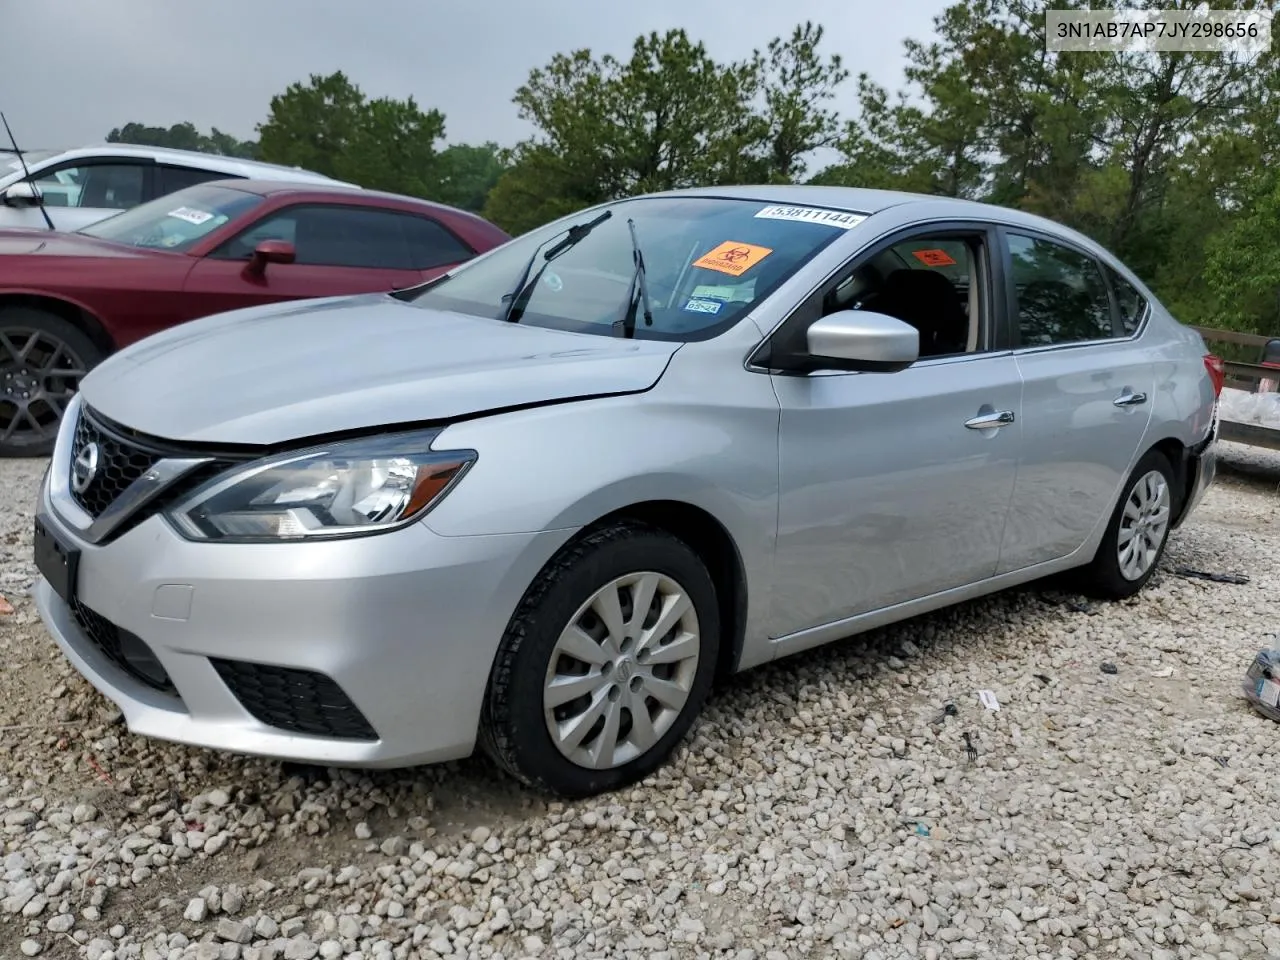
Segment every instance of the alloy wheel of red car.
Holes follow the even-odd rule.
[[[15,446],[36,446],[47,443],[56,436],[62,412],[76,391],[79,381],[87,372],[85,362],[71,346],[50,332],[21,327],[8,327],[0,331],[0,443]]]

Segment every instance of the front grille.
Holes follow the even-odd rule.
[[[71,453],[72,463],[90,443],[96,444],[99,452],[97,469],[92,480],[86,489],[78,492],[72,486],[72,495],[78,505],[96,519],[122,492],[163,457],[162,453],[136,445],[108,431],[85,409],[81,414],[76,425]]]
[[[211,658],[211,663],[233,694],[254,718],[267,725],[291,732],[335,739],[374,741],[378,736],[366,718],[333,679],[317,672],[241,661]]]
[[[134,634],[117,626],[78,600],[74,600],[72,606],[75,620],[89,640],[116,666],[137,681],[164,693],[175,694],[176,690],[167,672],[146,644]]]
[[[211,458],[208,462],[190,471],[139,508],[112,531],[110,539],[114,539],[192,491],[201,484],[227,469],[260,454],[246,450],[215,451],[179,448],[165,441],[139,435],[107,419],[86,406],[81,412],[74,431],[71,454],[72,480],[75,460],[90,443],[98,446],[98,466],[90,483],[84,491],[77,491],[71,484],[71,497],[95,520],[135,481],[159,461],[168,458]]]

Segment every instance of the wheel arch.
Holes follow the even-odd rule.
[[[689,546],[706,565],[716,589],[720,616],[723,627],[718,659],[717,678],[721,680],[737,670],[745,641],[748,607],[748,587],[746,570],[740,549],[725,525],[705,508],[681,500],[658,499],[637,502],[614,509],[584,526],[569,542],[567,546],[594,531],[626,521],[640,522],[664,531]]]
[[[98,316],[86,306],[70,298],[26,291],[0,290],[0,310],[10,307],[24,307],[48,312],[70,323],[83,333],[107,355],[116,349],[115,342]]]

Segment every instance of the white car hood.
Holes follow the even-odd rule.
[[[187,323],[143,340],[110,357],[84,378],[79,389],[86,404],[113,421],[145,434],[174,441],[264,445],[380,426],[447,419],[544,402],[647,390],[657,382],[680,344],[566,332],[420,308],[382,294],[296,302],[234,311]]]

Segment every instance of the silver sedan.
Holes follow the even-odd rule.
[[[1212,482],[1221,364],[1117,258],[1083,236],[1031,215],[980,204],[879,191],[812,187],[740,187],[672,192],[612,202],[540,228],[412,291],[251,308],[189,323],[119,352],[89,374],[66,417],[40,496],[35,535],[38,604],[49,631],[76,667],[121,709],[133,732],[207,747],[335,765],[393,767],[465,757],[480,743],[501,766],[533,786],[571,797],[615,789],[653,772],[684,738],[717,677],[1011,585],[1071,570],[1083,588],[1112,599],[1136,594],[1154,573],[1167,540]]]

